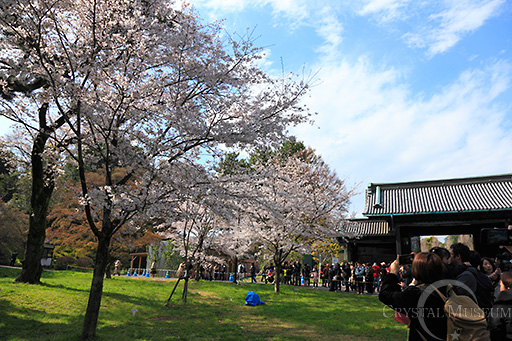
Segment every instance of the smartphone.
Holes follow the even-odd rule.
[[[400,255],[399,258],[399,264],[401,265],[412,264],[413,258],[414,258],[414,254],[406,254],[404,255]]]
[[[481,230],[481,244],[485,246],[485,245],[490,246],[501,246],[499,245],[507,246],[512,245],[512,230],[505,228],[485,228]]]

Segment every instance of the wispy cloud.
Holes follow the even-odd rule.
[[[261,8],[267,6],[270,8],[275,16],[285,17],[299,22],[308,17],[310,13],[308,6],[308,1],[304,0],[191,0],[190,3],[201,6],[210,10],[210,16],[222,16],[227,13],[240,12],[249,8]]]
[[[409,1],[410,0],[367,0],[363,2],[363,6],[357,11],[359,15],[376,15],[379,21],[386,22],[395,20],[399,18],[403,20],[404,12]]]
[[[446,0],[439,2],[400,0],[365,0],[363,4],[351,5],[358,15],[370,17],[377,22],[389,25],[393,31],[398,28],[390,24],[394,22],[405,22],[410,28],[409,32],[404,33],[402,37],[410,47],[415,48],[426,49],[429,58],[445,52],[456,45],[466,36],[474,32],[484,25],[487,20],[498,14],[507,0]]]
[[[414,31],[406,34],[403,36],[406,41],[411,47],[422,48],[426,48],[429,56],[433,56],[446,51],[456,45],[465,36],[479,29],[490,18],[497,14],[505,2],[505,0],[486,0],[482,1],[466,0],[452,0],[445,3],[442,10],[439,12],[429,15],[428,20],[429,24],[425,26],[419,27]]]
[[[311,14],[308,2],[307,0],[258,0],[257,3],[265,5],[270,5],[273,9],[274,15],[283,15],[289,19],[292,19],[300,22],[308,18]]]
[[[324,55],[327,55],[333,58],[338,57],[339,53],[339,48],[342,41],[343,27],[342,23],[340,22],[335,14],[329,7],[326,7],[320,11],[320,15],[318,21],[316,32],[322,39],[324,43],[316,50]]]
[[[196,0],[191,0],[192,5],[199,5],[210,10],[209,14],[211,19],[220,19],[228,13],[235,13],[251,10],[270,10],[276,26],[285,26],[289,33],[299,28],[305,26],[314,29],[321,41],[314,50],[324,56],[328,55],[332,58],[339,57],[339,48],[343,38],[343,23],[338,19],[339,11],[339,6],[336,1],[302,0]]]

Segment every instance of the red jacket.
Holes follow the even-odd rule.
[[[380,267],[378,265],[374,265],[373,268],[374,271],[373,276],[375,278],[379,278],[380,276]]]

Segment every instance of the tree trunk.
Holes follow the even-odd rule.
[[[274,284],[274,292],[279,294],[280,290],[280,276],[282,267],[282,263],[285,259],[287,257],[283,255],[283,251],[281,249],[277,249],[274,254]]]
[[[110,238],[102,237],[98,239],[98,244],[95,265],[86,314],[85,315],[82,333],[82,339],[86,339],[95,338],[99,312],[103,289],[103,284],[105,272],[109,259],[109,250]]]
[[[278,261],[275,262],[274,281],[274,291],[275,293],[279,293],[280,289],[280,279],[281,267],[281,263]]]
[[[183,292],[182,297],[183,302],[186,303],[188,290],[188,285],[189,279],[187,275],[185,278],[184,288]]]
[[[32,214],[29,219],[29,229],[23,261],[22,271],[16,279],[15,282],[21,283],[40,284],[40,280],[43,269],[41,265],[41,259],[43,246],[45,238],[46,221],[45,217],[42,219],[38,219]]]
[[[171,300],[174,293],[181,279],[181,277],[178,277],[178,279],[168,299],[166,303],[166,305],[168,305],[170,301]]]
[[[111,268],[114,262],[114,260],[109,254],[109,260],[106,267],[105,278],[107,279],[111,279],[112,277]]]
[[[46,220],[38,221],[31,215],[29,221],[29,227],[26,246],[25,249],[25,258],[23,261],[23,267],[19,275],[14,282],[18,283],[41,284],[41,275],[43,271],[43,267],[41,265],[41,257],[44,241],[46,234]]]
[[[235,257],[234,272],[234,277],[233,275],[234,281],[233,283],[236,284],[238,283],[237,278],[238,280],[238,257]]]
[[[190,277],[191,272],[193,268],[192,262],[190,260],[186,260],[185,266],[184,281],[185,281],[184,286],[182,297],[183,302],[186,303],[188,291],[188,285]]]
[[[40,123],[41,129],[34,141],[31,153],[32,179],[31,209],[29,221],[29,230],[25,250],[22,271],[15,281],[24,283],[39,284],[43,269],[41,265],[41,258],[47,225],[46,219],[49,205],[54,186],[53,174],[49,173],[45,168],[42,156],[45,146],[50,134],[47,128],[44,118],[40,118]],[[48,105],[43,105],[39,111],[40,117],[44,117],[48,108]]]

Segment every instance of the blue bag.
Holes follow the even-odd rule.
[[[250,290],[247,294],[246,298],[245,305],[255,306],[261,304],[265,304],[265,302],[261,301],[259,297],[255,292],[251,291]]]

